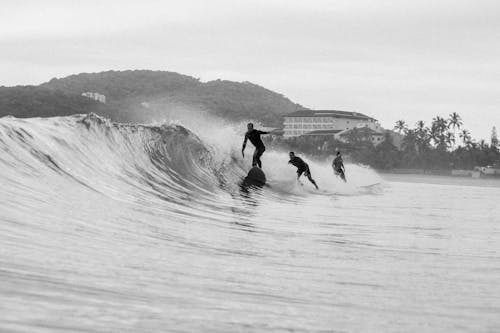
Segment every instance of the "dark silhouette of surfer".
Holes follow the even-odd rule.
[[[303,172],[305,176],[306,176],[313,185],[318,189],[318,187],[316,183],[312,178],[310,170],[308,164],[303,161],[300,157],[296,156],[295,156],[294,152],[289,152],[290,159],[288,163],[293,165],[298,168],[297,169],[297,179],[300,183],[299,177],[300,178]]]
[[[265,150],[265,147],[262,141],[260,136],[263,134],[269,134],[269,132],[262,131],[254,129],[253,123],[248,123],[247,127],[248,131],[246,132],[242,148],[242,154],[244,158],[244,151],[246,147],[247,139],[255,146],[255,150],[253,156],[252,166],[254,167],[257,166],[262,169],[262,163],[260,159]]]
[[[345,171],[345,169],[340,151],[338,151],[335,159],[334,160],[333,159],[332,166],[336,175],[340,176],[341,179],[345,182],[346,182]]]

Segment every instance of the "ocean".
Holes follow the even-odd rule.
[[[69,117],[19,119],[11,117],[0,118],[0,332],[496,332],[500,331],[500,181],[468,180],[445,177],[400,175],[379,175],[368,167],[346,164],[348,183],[339,180],[328,165],[305,157],[320,188],[319,192],[304,178],[302,186],[295,181],[295,168],[287,164],[287,152],[267,150],[262,159],[268,182],[267,186],[251,186],[242,181],[250,167],[252,150],[247,148],[246,159],[241,158],[242,127],[203,122],[185,123],[169,122],[153,126],[117,124],[94,115],[77,115]]]

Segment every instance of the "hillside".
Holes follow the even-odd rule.
[[[89,111],[104,115],[116,121],[139,122],[148,121],[153,115],[157,116],[169,108],[183,106],[220,116],[226,119],[238,121],[248,119],[255,119],[267,124],[277,126],[281,125],[281,115],[303,108],[282,95],[248,82],[236,82],[220,80],[211,81],[204,83],[195,78],[173,72],[140,70],[132,71],[109,71],[98,73],[86,73],[74,75],[59,79],[53,79],[35,88],[38,94],[44,94],[48,90],[65,96],[80,97],[81,93],[89,91],[98,92],[106,96],[106,105],[96,106],[94,102],[87,106]],[[49,98],[42,98],[41,102],[46,103],[47,108],[53,107],[56,114],[68,114],[68,110],[76,110],[80,112],[80,107],[76,108],[71,100],[66,98],[57,103],[51,102]],[[38,111],[29,108],[29,103],[24,108],[23,114],[30,116],[37,115]],[[145,108],[140,104],[146,101],[152,108]],[[9,114],[0,108],[0,115]],[[66,102],[74,107],[64,107]],[[39,92],[36,89],[43,89],[44,93]]]
[[[134,70],[127,71],[109,71],[97,73],[85,73],[73,75],[59,79],[53,79],[48,82],[41,84],[40,86],[48,89],[65,91],[66,93],[79,94],[89,91],[94,91],[106,95],[108,103],[118,102],[122,100],[137,97],[143,98],[160,96],[167,93],[175,93],[189,88],[201,84],[198,79],[172,72],[160,71]]]
[[[62,91],[56,91],[35,86],[18,86],[16,87],[0,87],[0,116],[10,115],[21,118],[38,117],[65,116],[75,114],[88,113],[92,112],[109,117],[116,113],[111,106],[105,105],[79,95],[66,93]]]

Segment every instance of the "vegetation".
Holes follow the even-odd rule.
[[[405,121],[397,120],[394,129],[404,135],[400,149],[393,144],[393,136],[390,131],[386,131],[385,139],[381,144],[374,146],[367,136],[369,132],[358,130],[352,130],[345,138],[345,142],[336,140],[331,137],[324,137],[304,136],[285,139],[276,138],[268,140],[271,145],[277,148],[305,153],[321,158],[332,157],[336,150],[340,150],[354,162],[365,164],[378,169],[396,169],[394,168],[433,170],[466,169],[470,170],[477,166],[493,166],[500,167],[500,148],[496,128],[492,129],[490,145],[483,140],[478,142],[472,139],[469,131],[462,128],[463,123],[458,113],[452,113],[448,120],[437,115],[427,127],[424,121],[418,121],[413,128],[409,128]]]
[[[161,115],[173,107],[187,107],[219,116],[229,120],[238,121],[247,119],[250,114],[253,119],[267,125],[276,126],[281,125],[282,115],[304,108],[281,95],[249,82],[236,82],[217,80],[204,83],[196,78],[171,72],[159,71],[135,70],[137,71],[110,71],[98,73],[88,73],[73,75],[60,79],[54,79],[38,86],[0,87],[0,116],[11,115],[18,117],[30,117],[63,116],[78,113],[88,113],[93,112],[121,122],[146,122]],[[97,92],[106,96],[106,105],[81,96],[82,92]],[[143,106],[145,101],[149,107]]]
[[[104,94],[108,103],[114,111],[109,115],[112,120],[124,122],[145,122],[161,114],[174,107],[188,107],[219,116],[229,120],[238,121],[248,119],[248,115],[252,115],[253,119],[267,125],[276,126],[281,125],[282,115],[304,108],[292,102],[282,95],[248,82],[237,82],[218,80],[203,83],[196,78],[171,72],[159,71],[137,70],[133,71],[110,71],[98,73],[88,73],[73,75],[60,79],[53,79],[39,87],[55,91],[61,91],[67,94],[77,95],[89,91]],[[144,107],[143,102],[147,102],[150,107]]]
[[[456,113],[452,113],[447,120],[438,116],[433,119],[429,127],[425,126],[423,121],[417,122],[416,127],[404,130],[404,136],[399,165],[406,168],[439,169],[471,169],[477,166],[500,166],[500,154],[498,140],[493,139],[496,135],[496,130],[494,127],[490,146],[483,140],[477,142],[471,138],[469,131],[462,128],[463,124],[460,116]],[[456,130],[461,130],[458,135],[459,140],[457,140]]]
[[[69,94],[59,91],[53,91],[48,89],[32,86],[20,86],[10,88],[0,87],[0,116],[10,115],[21,118],[32,117],[40,117],[63,116],[93,112],[102,115],[109,116],[114,113],[111,107],[79,95]]]

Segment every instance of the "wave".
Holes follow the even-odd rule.
[[[221,202],[213,196],[214,192],[225,192],[232,197],[241,192],[241,181],[250,165],[248,160],[244,161],[240,158],[240,137],[236,130],[212,127],[198,128],[199,136],[180,124],[163,124],[158,126],[121,124],[111,122],[94,114],[64,117],[20,119],[5,116],[0,122],[0,144],[2,152],[0,162],[3,166],[2,177],[16,189],[15,195],[23,195],[23,190],[43,196],[51,193],[51,190],[73,191],[76,185],[118,200],[135,202],[140,198],[145,201],[158,199],[183,206],[197,204],[214,206]],[[367,192],[359,187],[360,177],[369,183],[376,183],[374,173],[357,166],[350,166],[351,174],[357,175],[346,185],[334,177],[329,166],[311,162],[311,169],[322,190],[318,193],[303,179],[304,186],[299,186],[295,180],[295,170],[287,164],[286,152],[268,151],[264,157],[264,168],[270,180],[267,195],[270,200],[285,195],[332,194],[350,195]]]

